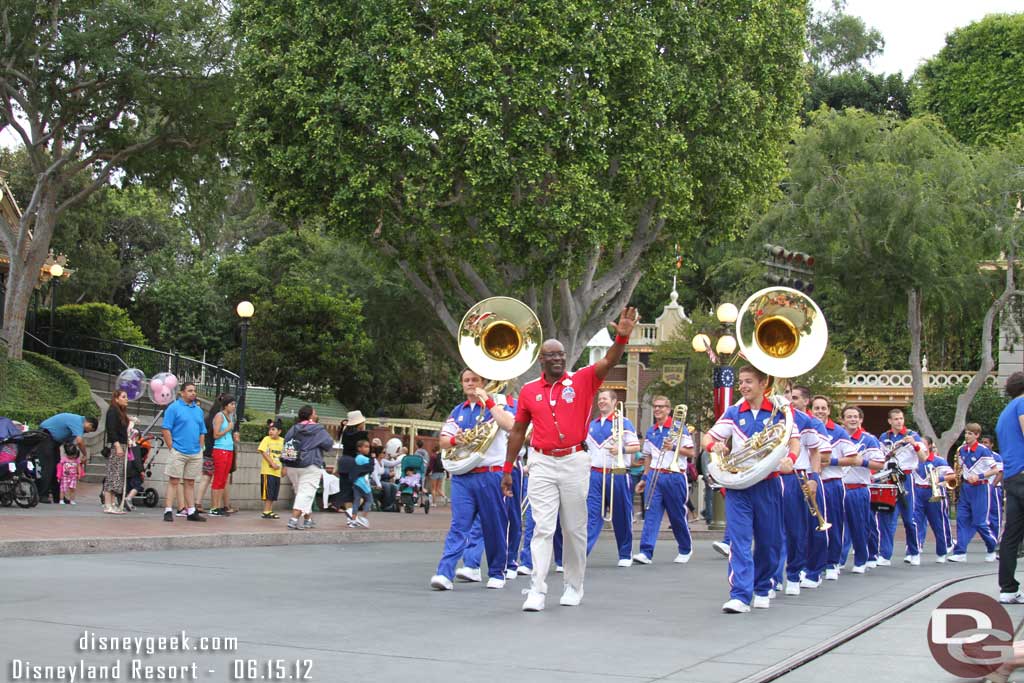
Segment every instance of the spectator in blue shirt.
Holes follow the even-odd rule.
[[[62,444],[73,441],[81,454],[81,463],[88,463],[88,454],[86,446],[82,438],[84,434],[96,431],[98,424],[97,418],[83,416],[71,413],[60,413],[40,422],[40,429],[46,432],[50,437],[40,443],[36,451],[40,461],[41,476],[38,486],[41,502],[49,503],[58,503],[60,499],[59,483],[57,477],[57,466],[60,459],[60,448]]]
[[[205,522],[206,518],[196,512],[194,500],[195,481],[202,472],[202,455],[204,448],[206,429],[204,412],[197,400],[196,385],[186,381],[182,386],[179,398],[166,408],[162,424],[162,432],[165,444],[170,450],[171,456],[166,469],[168,480],[164,521],[173,523],[175,498],[180,480],[185,484],[183,493],[186,518],[190,521]]]
[[[1005,525],[1000,547],[998,576],[1000,587],[999,601],[1003,603],[1024,604],[1024,596],[1015,575],[1019,550],[1024,533],[1024,458],[1024,372],[1019,371],[1011,374],[1006,383],[1005,390],[1011,400],[999,417],[996,428],[998,444],[1003,460],[1003,486],[1005,494]]]

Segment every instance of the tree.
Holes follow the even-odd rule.
[[[165,0],[129,6],[115,0],[88,1],[82,0],[10,0],[0,11],[0,132],[12,132],[26,149],[34,179],[33,190],[16,225],[0,219],[0,243],[11,259],[4,306],[3,332],[11,358],[20,358],[27,307],[60,217],[109,183],[113,174],[165,173],[181,160],[182,149],[190,156],[207,141],[221,139],[231,118],[231,101],[230,43],[226,38],[221,4],[212,0]]]
[[[828,76],[862,69],[865,62],[869,62],[884,51],[885,42],[880,32],[874,28],[869,28],[861,18],[845,13],[846,0],[833,0],[831,9],[821,12],[812,13],[808,20],[806,57],[814,73]]]
[[[856,69],[837,74],[822,74],[809,79],[809,87],[805,96],[804,115],[823,106],[838,110],[849,108],[858,108],[876,114],[884,114],[891,113],[903,119],[909,118],[911,114],[910,108],[911,90],[901,73],[884,75],[871,73],[863,69]]]
[[[994,437],[996,423],[1008,400],[1005,394],[994,386],[986,384],[977,393],[971,402],[965,417],[966,421],[978,422],[986,434]],[[940,389],[929,390],[925,392],[925,403],[929,418],[934,424],[945,425],[952,424],[956,417],[957,401],[964,392],[966,385],[953,385]],[[907,406],[908,422],[915,423],[913,406]],[[958,434],[954,441],[947,445],[952,448],[958,439]],[[939,451],[944,457],[949,451]]]
[[[938,115],[952,134],[963,142],[993,141],[1020,128],[1024,121],[1024,84],[1019,77],[1024,67],[1024,14],[993,15],[947,34],[945,47],[918,69],[915,79],[918,87],[912,102],[914,112],[930,112]]]
[[[372,246],[392,258],[450,335],[447,350],[455,357],[452,341],[464,310],[483,297],[501,293],[522,298],[539,313],[546,334],[563,340],[571,363],[577,359],[589,338],[627,302],[650,258],[678,239],[689,246],[736,234],[769,193],[781,169],[780,151],[791,135],[800,94],[805,6],[803,2],[751,3],[734,0],[680,10],[678,3],[661,0],[640,4],[495,0],[480,4],[351,0],[326,4],[312,0],[242,0],[236,15],[242,95],[239,139],[257,181],[288,216],[322,216],[341,238]]]
[[[936,436],[925,405],[922,360],[922,339],[929,302],[938,302],[940,311],[983,309],[979,368],[958,401],[956,415],[936,442],[944,452],[963,428],[967,408],[993,368],[992,341],[994,320],[1018,291],[1015,283],[1016,241],[1021,223],[1015,207],[1020,195],[1024,149],[1018,136],[1014,144],[973,154],[953,140],[937,119],[926,117],[902,122],[849,109],[842,113],[824,111],[814,114],[811,126],[801,132],[793,149],[785,197],[759,226],[758,236],[785,235],[816,244],[816,276],[826,285],[822,308],[848,320],[874,317],[905,320],[910,343],[908,361],[913,379],[915,420],[925,435]],[[979,268],[981,260],[997,258],[1002,247],[1010,265],[1001,281]]]

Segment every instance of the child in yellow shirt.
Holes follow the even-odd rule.
[[[283,425],[278,421],[268,421],[268,435],[262,439],[258,447],[261,458],[261,497],[264,502],[264,510],[261,517],[265,519],[279,519],[279,515],[272,511],[273,504],[278,498],[281,477],[284,473],[284,469],[281,464],[280,459],[284,444],[284,440],[281,434]]]

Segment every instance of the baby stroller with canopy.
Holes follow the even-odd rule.
[[[5,417],[0,417],[0,506],[9,507],[15,504],[23,508],[35,507],[39,502],[39,495],[36,481],[39,476],[39,466],[34,457],[35,448],[49,435],[41,430],[27,430],[20,425]]]
[[[145,487],[145,481],[152,477],[152,468],[157,454],[163,446],[163,441],[162,437],[147,434],[137,438],[136,444],[131,449],[134,460],[126,464],[127,471],[126,490],[135,489],[142,499],[146,507],[156,507],[159,501],[159,494],[157,490],[151,487]],[[116,502],[121,505],[122,491],[115,491],[114,494]],[[100,497],[100,502],[103,503],[103,486],[101,486]],[[136,486],[132,486],[130,482],[137,477]]]
[[[417,503],[424,508],[424,513],[429,515],[430,503],[429,498],[422,483],[426,475],[426,463],[423,457],[414,453],[403,457],[400,464],[400,471],[404,474],[408,472],[414,472],[419,475],[420,485],[412,485],[406,484],[399,480],[401,504],[407,513],[412,513]]]

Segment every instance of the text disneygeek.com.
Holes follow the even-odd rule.
[[[103,636],[86,630],[76,642],[77,652],[100,656],[111,654],[115,656],[98,663],[80,658],[77,662],[67,663],[40,662],[23,659],[10,660],[8,670],[11,681],[53,681],[58,682],[139,680],[144,681],[190,681],[204,679],[247,681],[256,680],[312,680],[313,662],[309,659],[282,659],[262,658],[234,659],[226,664],[219,661],[216,666],[203,663],[199,657],[191,658],[192,654],[234,652],[238,651],[238,639],[230,636],[193,636],[184,631],[168,636]],[[147,661],[148,657],[168,654],[181,655],[181,660],[173,663],[154,663]]]

